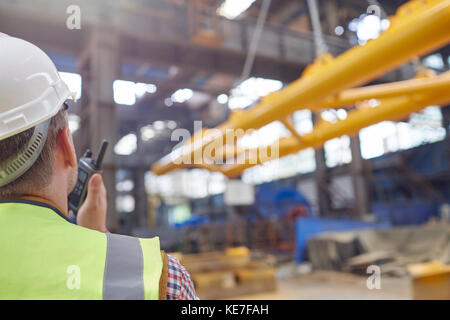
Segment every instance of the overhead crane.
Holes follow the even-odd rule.
[[[215,129],[204,129],[198,132],[182,147],[177,149],[154,164],[151,170],[156,174],[161,175],[181,168],[198,167],[221,172],[229,177],[238,176],[246,169],[273,159],[266,155],[262,156],[258,149],[244,149],[236,147],[236,141],[231,145],[227,144],[226,134],[239,130],[243,131],[260,128],[274,121],[280,121],[291,132],[291,136],[279,139],[269,147],[277,152],[277,157],[285,156],[310,147],[319,148],[328,140],[345,135],[355,135],[363,128],[387,120],[398,121],[430,105],[447,105],[450,101],[450,72],[439,75],[422,71],[413,79],[387,84],[359,87],[400,66],[418,57],[425,55],[450,43],[450,0],[413,0],[401,6],[390,20],[390,27],[376,39],[351,49],[335,58],[328,54],[321,55],[313,64],[306,68],[301,77],[281,90],[263,97],[258,104],[246,110],[233,112],[228,120]],[[312,132],[301,136],[295,129],[290,115],[305,108],[315,112],[333,108],[352,107],[356,105],[355,109],[348,112],[347,118],[333,123],[322,120],[315,125]],[[366,102],[371,99],[378,99],[378,106],[372,107]],[[202,161],[193,161],[194,157],[199,154]],[[215,152],[204,153],[214,145]],[[230,158],[237,160],[232,162],[222,160]]]

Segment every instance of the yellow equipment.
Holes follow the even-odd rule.
[[[408,270],[411,275],[412,289],[412,298],[418,300],[450,300],[450,266],[435,261],[433,262],[421,263],[408,266]]]
[[[225,145],[225,138],[230,131],[256,129],[275,121],[281,121],[291,132],[291,137],[279,139],[273,146],[281,157],[311,147],[317,148],[322,146],[327,140],[344,135],[355,135],[363,128],[387,120],[399,120],[430,105],[444,105],[450,101],[450,76],[448,72],[438,76],[430,74],[415,79],[389,84],[355,88],[384,74],[419,56],[426,54],[450,43],[450,0],[433,0],[427,1],[415,0],[407,3],[399,8],[395,16],[390,19],[390,28],[376,39],[349,50],[336,58],[328,54],[323,55],[313,64],[306,69],[301,77],[280,91],[267,95],[256,105],[245,111],[234,112],[227,121],[213,130],[205,130],[195,133],[191,140],[182,148],[176,150],[153,165],[152,171],[159,175],[181,168],[193,166],[221,172],[230,177],[238,175],[245,169],[272,159],[274,157],[261,156],[259,150],[240,150],[235,147],[236,141],[232,142],[232,147]],[[352,106],[359,102],[359,108],[348,113],[347,119],[333,123],[321,121],[310,134],[298,135],[289,116],[297,110],[308,109],[314,112],[329,108]],[[213,159],[234,157],[238,157],[234,164],[215,164]],[[370,99],[379,99],[379,106],[369,108],[365,102]],[[203,153],[213,145],[215,152],[209,152],[206,158]],[[192,161],[199,153],[202,161]]]

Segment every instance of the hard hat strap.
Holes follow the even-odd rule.
[[[0,165],[0,188],[5,186],[14,181],[27,172],[31,168],[38,158],[46,142],[51,119],[37,125],[31,138],[23,150],[13,158]]]

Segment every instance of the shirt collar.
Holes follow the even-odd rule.
[[[50,201],[47,200],[40,197],[32,196],[20,196],[22,197],[17,197],[9,199],[0,199],[0,203],[21,203],[39,206],[41,207],[45,207],[52,210],[67,221],[71,222],[70,221],[69,218],[55,205]]]

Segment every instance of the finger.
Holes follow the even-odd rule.
[[[91,195],[98,195],[102,190],[103,185],[102,176],[99,174],[94,174],[91,178],[89,182],[88,189],[88,196]]]

